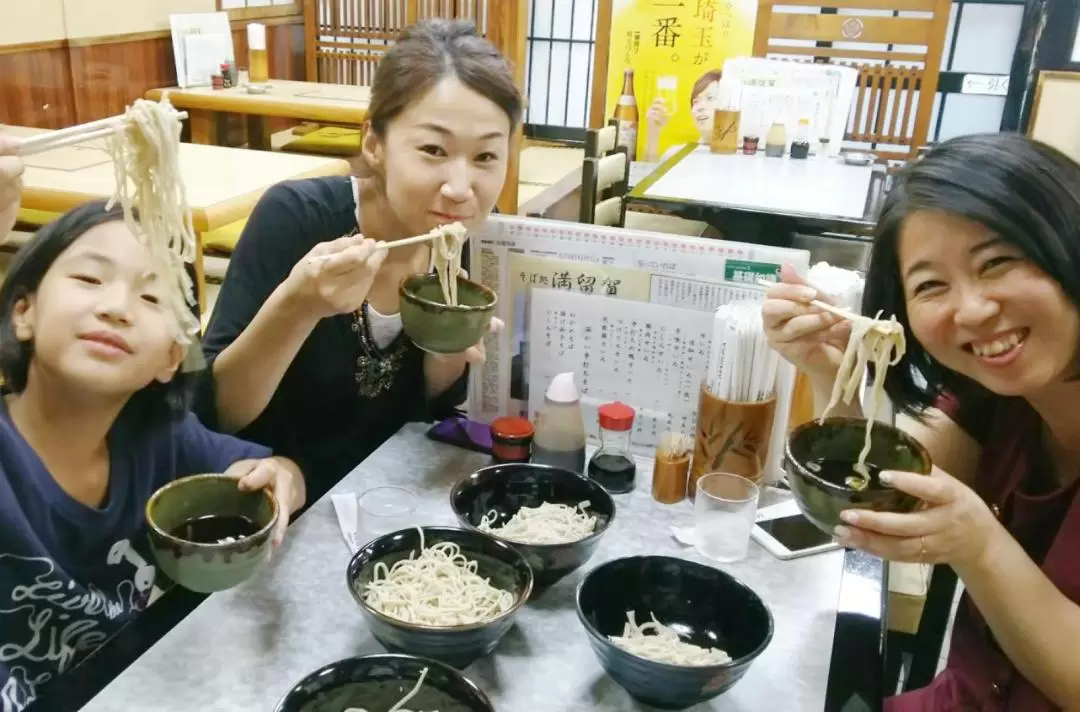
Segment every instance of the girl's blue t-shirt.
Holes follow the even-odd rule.
[[[238,460],[270,457],[269,449],[207,430],[193,415],[152,429],[120,418],[109,433],[110,467],[109,493],[101,508],[86,507],[63,491],[46,469],[41,459],[15,428],[5,408],[0,405],[0,712],[19,712],[40,697],[46,685],[94,650],[146,607],[156,575],[145,532],[144,507],[154,491],[174,479],[192,474],[222,472]]]

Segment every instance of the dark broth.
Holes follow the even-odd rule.
[[[822,479],[832,484],[854,490],[859,491],[880,490],[889,489],[886,485],[882,484],[879,479],[881,468],[867,463],[865,467],[870,479],[868,480],[854,469],[856,463],[843,459],[819,458],[805,462],[805,468]]]
[[[241,515],[205,515],[189,519],[169,533],[176,538],[195,543],[210,544],[218,543],[230,539],[236,540],[251,536],[258,532],[260,528],[255,522]]]

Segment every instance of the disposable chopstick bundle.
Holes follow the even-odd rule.
[[[720,399],[739,402],[750,402],[767,400],[774,395],[776,376],[779,362],[777,353],[768,345],[760,315],[760,303],[747,301],[724,305],[715,311],[713,331],[705,380],[710,391]]]

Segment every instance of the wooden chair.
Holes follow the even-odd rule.
[[[626,214],[624,196],[628,190],[629,178],[629,165],[628,154],[624,149],[599,158],[585,157],[582,172],[580,222],[584,223],[608,226],[624,226]]]
[[[586,128],[585,147],[585,158],[601,158],[615,151],[618,137],[618,121],[612,118],[607,126],[598,129],[594,128]]]
[[[828,62],[849,65],[859,70],[855,101],[845,139],[870,145],[879,158],[909,160],[926,144],[951,6],[950,0],[759,0],[753,55],[760,57],[780,57],[803,61]],[[880,11],[891,11],[891,16],[880,15]],[[873,14],[859,14],[860,9]]]
[[[525,92],[527,3],[507,0],[304,0],[305,56],[307,80],[314,82],[371,85],[377,64],[403,29],[419,20],[434,17],[473,19],[479,31],[511,62],[518,85]],[[518,159],[521,141],[520,130],[513,143],[504,189],[497,204],[501,212],[513,214],[517,209]]]

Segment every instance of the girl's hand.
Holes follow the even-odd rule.
[[[846,547],[861,549],[887,560],[949,565],[959,567],[980,563],[988,548],[988,543],[1001,525],[981,497],[963,483],[935,467],[929,476],[906,472],[886,472],[881,475],[882,482],[914,496],[923,501],[920,511],[904,514],[851,509],[843,511],[841,518],[847,526],[841,526],[834,532],[839,542]]]
[[[16,153],[20,143],[10,137],[0,136],[0,242],[4,241],[15,223],[20,202],[24,165],[21,159]]]
[[[282,543],[290,520],[290,516],[302,503],[304,488],[303,483],[298,481],[298,472],[287,466],[278,458],[271,457],[264,459],[249,459],[236,462],[228,468],[224,474],[237,478],[239,490],[251,492],[266,489],[272,494],[277,504],[279,514],[272,536],[273,546],[277,547]]]
[[[295,265],[286,281],[291,298],[303,304],[306,311],[319,318],[354,312],[363,305],[375,277],[386,257],[387,250],[374,241],[357,235],[318,244]]]
[[[785,359],[816,381],[829,384],[825,391],[830,390],[840,365],[850,334],[850,321],[811,305],[812,300],[830,301],[828,297],[806,284],[791,265],[785,264],[781,270],[781,281],[769,288],[762,309],[762,319],[769,344]]]

